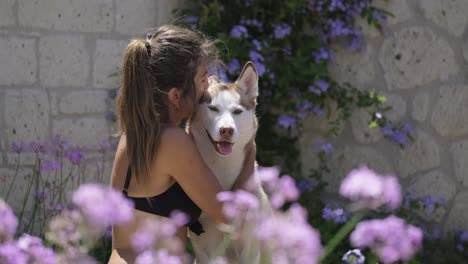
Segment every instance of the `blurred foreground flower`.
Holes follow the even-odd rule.
[[[389,216],[388,218],[382,219],[371,220],[360,222],[350,236],[350,240],[352,245],[359,248],[369,248],[385,263],[392,263],[398,261],[405,261],[410,260],[413,255],[421,248],[423,236],[423,232],[419,228],[412,225],[407,225],[404,220],[394,216]]]
[[[0,200],[0,243],[11,240],[13,237],[16,231],[18,225],[18,221],[11,208],[1,199]]]
[[[339,191],[340,195],[349,199],[355,203],[351,206],[355,209],[362,209],[366,208],[371,209],[375,209],[385,204],[392,209],[396,209],[400,206],[402,201],[401,188],[396,178],[392,176],[380,176],[365,166],[360,166],[362,167],[353,170],[348,174],[342,182]]]

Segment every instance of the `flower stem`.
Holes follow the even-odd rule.
[[[323,255],[321,257],[320,262],[322,262],[329,254],[333,252],[333,251],[339,244],[352,230],[357,224],[366,214],[365,212],[359,212],[351,218],[336,234],[327,244],[325,247]]]
[[[15,174],[11,183],[8,190],[6,195],[5,202],[8,202],[8,199],[13,186],[16,180],[18,173],[20,165],[20,158],[21,156],[19,152],[18,154],[18,159],[16,168],[15,173]]]

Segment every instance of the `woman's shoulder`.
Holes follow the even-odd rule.
[[[182,128],[176,127],[169,127],[162,130],[160,140],[161,148],[166,149],[174,150],[176,151],[181,149],[181,147],[183,148],[187,148],[194,147],[194,143],[192,139],[189,134],[186,133]]]

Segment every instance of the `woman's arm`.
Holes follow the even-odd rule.
[[[207,214],[218,223],[228,223],[222,211],[222,203],[217,200],[216,195],[223,190],[221,185],[216,177],[209,167],[205,163],[202,158],[192,139],[182,129],[176,128],[172,128],[166,130],[162,136],[159,151],[167,173],[175,179],[190,198]]]
[[[256,145],[254,140],[252,140],[246,147],[246,157],[245,157],[242,169],[232,188],[233,190],[238,189],[247,189],[246,185],[253,177],[255,167],[256,155]],[[260,183],[256,183],[254,184],[258,184]]]

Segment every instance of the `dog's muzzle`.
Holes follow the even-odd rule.
[[[232,151],[233,146],[234,144],[230,142],[226,141],[216,141],[211,137],[210,133],[206,130],[205,130],[210,141],[213,145],[217,153],[221,155],[229,155]]]

